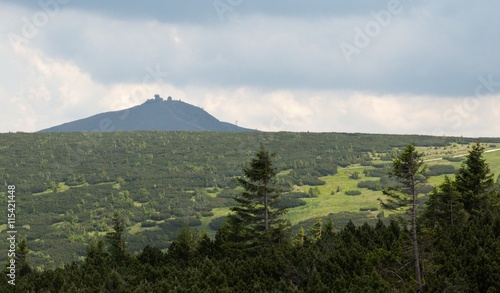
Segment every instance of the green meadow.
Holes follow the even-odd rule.
[[[384,199],[385,197],[381,191],[375,191],[364,188],[359,188],[358,183],[365,180],[374,181],[380,180],[378,177],[369,177],[364,175],[364,170],[374,170],[373,166],[362,166],[357,164],[342,168],[340,166],[336,175],[320,177],[321,180],[325,181],[325,184],[320,186],[311,186],[307,185],[299,186],[294,186],[293,191],[303,192],[308,193],[311,188],[319,188],[320,195],[314,198],[304,198],[306,205],[301,206],[289,209],[286,217],[294,226],[306,220],[321,218],[333,213],[333,214],[346,212],[351,213],[360,213],[360,209],[372,209],[372,211],[368,211],[372,218],[376,218],[382,210],[379,199]],[[427,166],[446,165],[452,166],[457,170],[461,167],[462,161],[452,162],[442,158],[445,157],[454,157],[464,159],[467,154],[469,149],[472,144],[453,144],[443,147],[419,147],[418,151],[424,153],[424,158]],[[500,149],[493,145],[484,145],[486,150],[484,157],[489,164],[491,170],[496,176],[500,175]],[[230,211],[229,208],[218,208],[213,210],[215,216],[202,219],[202,230],[207,231],[209,235],[213,235],[216,231],[211,230],[208,225],[212,219],[227,215]],[[447,175],[430,176],[428,180],[428,184],[435,187],[441,184],[446,176],[453,178],[455,174],[445,174]],[[359,191],[361,195],[346,195],[344,191]],[[385,163],[390,164],[390,161],[382,161],[374,158],[373,163]],[[351,179],[354,173],[358,173],[359,179]],[[388,211],[384,211],[385,216],[389,215],[393,212]]]

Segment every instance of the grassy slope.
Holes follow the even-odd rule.
[[[332,213],[345,212],[358,212],[360,208],[365,208],[380,207],[377,198],[381,197],[381,193],[365,189],[361,189],[357,188],[358,182],[362,180],[376,180],[379,178],[362,177],[358,180],[349,179],[349,176],[356,171],[361,173],[366,168],[359,168],[353,167],[339,168],[338,175],[322,177],[319,179],[325,180],[326,184],[318,187],[321,193],[320,197],[303,199],[307,202],[307,205],[291,209],[287,215],[292,224],[296,224],[302,221],[312,218],[318,218]],[[358,196],[348,196],[343,193],[348,190],[360,190],[362,194]],[[308,192],[310,186],[295,187],[297,191]],[[337,193],[337,187],[340,187],[341,191]],[[379,212],[373,212],[374,217]],[[333,196],[332,191],[335,193]]]
[[[381,211],[378,198],[384,198],[383,193],[364,189],[357,188],[358,181],[371,180],[376,181],[380,178],[374,177],[367,177],[362,174],[365,169],[371,169],[374,167],[354,165],[346,168],[338,168],[338,174],[331,176],[321,177],[327,184],[318,187],[321,193],[320,197],[314,198],[305,198],[307,205],[294,208],[289,210],[287,217],[293,225],[312,218],[319,218],[327,215],[331,213],[348,212],[359,212],[359,208],[379,208],[379,211],[370,212],[374,218]],[[427,166],[438,165],[452,165],[457,169],[461,166],[462,162],[452,162],[445,160],[435,160],[447,156],[463,156],[467,154],[469,149],[466,145],[458,145],[444,148],[418,148],[418,151],[424,153]],[[485,153],[484,157],[490,165],[492,173],[496,174],[495,179],[500,173],[500,150]],[[208,225],[212,219],[227,215],[229,208],[219,208],[213,210],[215,216],[203,218],[202,223],[201,230],[206,231],[210,236],[214,235],[215,231],[211,230]],[[442,183],[444,179],[444,175],[429,177],[429,185],[436,186]],[[362,194],[358,196],[348,196],[343,193],[348,190],[359,190]],[[308,192],[310,186],[295,186],[296,191]],[[349,176],[355,172],[361,173],[361,178],[357,180],[350,179]],[[336,192],[338,186],[341,188],[341,192]],[[487,150],[492,150],[497,148],[488,147]],[[332,190],[335,194],[331,196]],[[389,214],[386,210],[385,215]]]
[[[374,177],[367,177],[363,175],[363,171],[367,169],[373,169],[373,167],[365,166],[353,165],[345,168],[339,167],[337,175],[321,177],[327,184],[318,187],[321,193],[319,197],[315,198],[305,198],[306,205],[290,209],[287,215],[287,219],[294,225],[306,220],[313,218],[319,218],[327,215],[331,213],[350,212],[356,213],[361,208],[379,208],[379,211],[370,212],[374,218],[381,211],[378,199],[384,197],[383,193],[359,188],[356,186],[360,181],[369,180],[377,181],[380,178]],[[417,150],[424,153],[427,166],[438,165],[453,165],[456,169],[460,168],[461,162],[452,162],[445,160],[438,160],[445,156],[463,156],[467,154],[469,149],[467,145],[461,145],[460,144],[441,148],[433,148],[419,147]],[[215,214],[210,217],[205,217],[201,218],[202,224],[199,229],[206,232],[211,236],[214,236],[216,232],[209,227],[209,223],[214,219],[220,217],[225,216],[230,212],[229,208],[224,207],[211,210]],[[500,173],[500,151],[485,152],[484,157],[490,165],[492,173],[496,174],[495,179]],[[138,223],[130,228],[130,233],[135,234],[143,231],[160,229],[158,227],[146,228],[142,227]],[[429,178],[429,185],[436,186],[443,182],[444,175],[439,176],[434,176]],[[358,196],[348,196],[343,193],[349,190],[359,190],[362,194]],[[303,186],[295,186],[295,191],[307,192],[311,186],[305,185]],[[361,179],[353,180],[348,177],[357,171],[361,176]],[[70,187],[60,183],[59,190],[62,191],[69,189]],[[489,147],[485,150],[494,150],[498,148]],[[42,195],[51,191],[48,191],[33,195]],[[209,193],[210,196],[216,196],[216,193]],[[0,225],[0,231],[6,228]],[[381,161],[374,159],[374,162],[380,163]],[[336,192],[340,186],[341,192]],[[82,186],[74,186],[73,188],[77,188]]]

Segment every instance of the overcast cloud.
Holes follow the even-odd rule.
[[[394,0],[384,1],[270,1],[244,0],[186,1],[88,1],[68,0],[0,1],[0,57],[3,62],[0,74],[0,132],[17,131],[31,132],[103,112],[127,108],[142,103],[157,93],[200,106],[219,119],[246,127],[269,131],[357,132],[479,136],[500,136],[500,33],[499,2]]]

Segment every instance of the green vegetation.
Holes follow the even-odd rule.
[[[474,145],[466,159],[456,174],[455,183],[456,189],[462,196],[462,200],[465,211],[471,214],[479,213],[487,203],[489,192],[494,187],[493,174],[490,173],[490,168],[483,157],[484,149],[479,143]]]
[[[264,214],[272,215],[273,208],[265,205],[267,196],[277,200],[277,175],[268,152],[263,147],[244,171],[245,177],[238,180],[244,188],[243,198],[252,202],[236,200],[232,208],[236,216],[218,230],[214,239],[195,229],[184,225],[166,253],[148,244],[136,254],[130,254],[125,242],[126,220],[116,212],[113,216],[112,228],[105,236],[92,239],[82,260],[53,270],[33,270],[27,240],[21,240],[16,251],[22,266],[14,288],[7,283],[7,273],[0,275],[0,291],[41,292],[362,292],[496,292],[500,285],[500,187],[499,182],[492,184],[488,165],[483,158],[484,149],[477,143],[471,149],[453,180],[448,177],[430,194],[426,204],[418,201],[418,186],[425,181],[425,166],[421,154],[410,144],[394,157],[391,174],[398,184],[385,188],[390,195],[386,205],[409,206],[409,218],[402,212],[398,223],[393,219],[386,222],[379,220],[373,225],[363,224],[356,227],[350,220],[336,230],[332,218],[317,218],[309,229],[300,228],[297,233],[291,235],[278,219],[280,214],[268,218]],[[249,233],[235,235],[233,219],[237,219],[238,228]],[[421,254],[410,253],[415,246]],[[252,235],[253,241],[243,236]],[[271,237],[277,231],[280,237]]]
[[[427,173],[427,167],[424,163],[423,158],[423,153],[418,153],[413,145],[408,145],[401,154],[396,157],[393,161],[393,167],[389,175],[396,178],[399,183],[394,186],[388,186],[384,192],[387,197],[386,203],[382,201],[382,207],[391,210],[396,210],[401,208],[405,209],[409,212],[411,219],[411,229],[413,252],[414,275],[416,282],[417,292],[424,292],[424,284],[421,271],[419,246],[418,244],[417,221],[418,197],[421,188],[426,182],[428,177]]]
[[[280,189],[276,187],[276,170],[273,164],[272,159],[276,154],[270,154],[261,144],[260,150],[256,153],[256,157],[252,159],[249,167],[244,169],[245,178],[238,178],[238,182],[244,189],[241,195],[234,198],[237,204],[231,209],[232,213],[227,217],[227,225],[220,230],[219,238],[230,244],[237,244],[235,248],[242,249],[253,248],[274,243],[281,243],[286,236],[287,225],[283,217],[286,210],[284,207],[278,207],[281,195]]]
[[[290,208],[285,217],[292,225],[292,231],[297,232],[302,225],[306,230],[319,218],[332,218],[337,232],[351,219],[357,226],[366,222],[375,224],[380,217],[386,222],[391,213],[377,210],[382,188],[390,182],[385,174],[392,158],[408,144],[414,144],[419,152],[425,152],[425,160],[466,155],[475,139],[447,137],[328,133],[258,133],[172,132],[145,132],[75,133],[16,133],[0,134],[0,175],[2,184],[15,184],[18,196],[16,204],[17,220],[20,236],[25,236],[29,244],[31,263],[34,269],[49,269],[79,260],[86,255],[87,246],[98,236],[103,236],[113,230],[113,215],[116,211],[122,218],[127,229],[125,240],[130,251],[137,252],[149,244],[165,251],[177,237],[184,226],[198,229],[213,238],[218,230],[220,218],[227,216],[234,204],[233,197],[244,192],[236,179],[243,175],[242,170],[261,143],[270,151],[278,155],[272,160],[277,171],[276,184],[283,191],[281,206]],[[500,152],[484,152],[484,156],[490,163],[492,172],[500,173]],[[434,165],[449,165],[458,170],[462,162],[441,160],[426,162],[430,167]],[[437,186],[444,180],[444,174],[429,178],[429,185]],[[493,144],[499,145],[500,139],[482,139],[482,145],[488,149]],[[375,181],[380,189],[369,189],[358,185],[365,181]],[[344,195],[349,190],[361,192],[357,197]],[[0,255],[0,261],[5,262],[6,255]],[[0,230],[4,231],[7,227],[0,224]]]

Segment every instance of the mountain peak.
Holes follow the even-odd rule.
[[[154,98],[146,100],[143,104],[127,109],[102,113],[86,118],[66,123],[39,131],[40,132],[84,132],[88,131],[95,132],[124,131],[154,130],[165,131],[204,131],[227,132],[239,132],[254,131],[249,129],[244,128],[228,123],[220,121],[202,109],[179,100],[175,100],[170,96],[165,100],[157,93]]]

